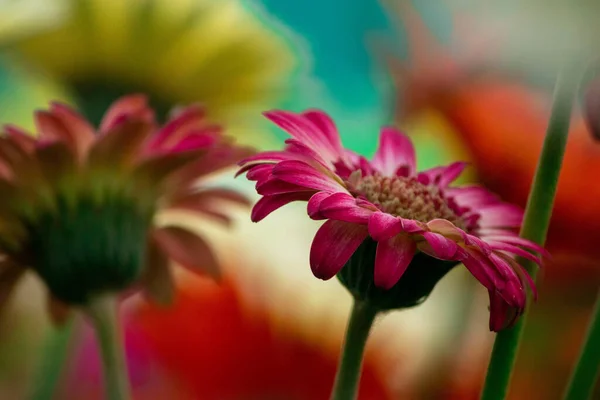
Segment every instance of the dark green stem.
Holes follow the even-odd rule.
[[[565,400],[582,400],[591,398],[592,392],[600,371],[600,295],[598,295],[584,344],[581,350],[577,364],[570,379],[568,387],[564,397]]]
[[[101,352],[104,372],[105,392],[105,396],[107,400],[126,400],[130,399],[130,392],[126,364],[124,356],[122,340],[118,319],[116,298],[112,296],[104,296],[93,299],[86,308],[86,312],[93,322]]]
[[[72,318],[62,326],[51,327],[47,337],[43,346],[41,361],[35,376],[34,385],[30,396],[30,400],[46,400],[54,398],[56,390],[61,378],[66,360],[68,358],[70,341],[74,328],[74,322]]]
[[[525,212],[521,236],[543,246],[545,242],[555,197],[559,175],[566,146],[572,110],[576,89],[571,71],[565,71],[557,78],[551,115],[543,146]],[[518,348],[527,314],[525,314],[515,326],[498,333],[494,345],[481,398],[483,400],[498,400],[505,399],[516,359]],[[537,274],[536,266],[530,262],[519,260],[534,280]]]
[[[372,325],[378,311],[366,302],[355,300],[350,318],[349,320],[340,360],[330,400],[355,400],[357,396],[364,351],[367,339]]]

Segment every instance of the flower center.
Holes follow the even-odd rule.
[[[363,178],[357,183],[356,188],[368,200],[379,207],[385,212],[402,218],[415,220],[426,223],[434,219],[446,219],[460,228],[464,227],[464,221],[452,209],[438,188],[434,186],[421,184],[415,178],[399,177],[386,177],[378,175],[371,175]]]

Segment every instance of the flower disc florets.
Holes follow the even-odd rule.
[[[317,232],[311,248],[310,262],[313,273],[317,278],[328,279],[336,275],[354,296],[381,309],[408,307],[418,304],[427,297],[439,279],[454,266],[461,263],[489,290],[491,311],[490,329],[498,330],[511,325],[523,311],[527,300],[526,287],[535,288],[530,278],[514,256],[525,257],[539,264],[542,260],[532,252],[544,252],[540,246],[518,237],[516,230],[521,224],[522,212],[519,208],[503,202],[485,189],[477,186],[457,187],[450,186],[467,165],[461,162],[420,172],[416,172],[415,151],[409,139],[393,128],[382,128],[379,147],[373,159],[369,160],[344,148],[333,121],[323,112],[312,110],[299,114],[282,111],[268,112],[266,116],[291,135],[285,150],[260,153],[243,161],[239,173],[247,172],[247,178],[256,182],[257,192],[263,196],[253,209],[252,219],[257,222],[284,205],[294,201],[307,201],[309,218],[326,221]]]
[[[53,104],[50,110],[36,113],[37,136],[31,135],[10,125],[0,137],[0,187],[4,190],[0,202],[0,275],[30,267],[42,277],[54,298],[68,304],[86,304],[90,298],[103,292],[120,292],[140,282],[148,293],[159,300],[168,301],[172,290],[168,264],[170,258],[187,267],[199,267],[214,275],[218,274],[216,262],[206,243],[196,234],[177,226],[153,226],[156,214],[167,209],[188,210],[228,221],[215,205],[222,199],[245,204],[245,198],[232,191],[221,189],[201,189],[196,184],[197,178],[225,167],[250,154],[248,149],[236,147],[221,135],[220,128],[206,124],[202,108],[194,105],[181,110],[162,127],[157,126],[143,96],[130,96],[117,101],[107,112],[97,131],[75,111],[61,104]]]

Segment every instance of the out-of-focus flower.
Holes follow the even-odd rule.
[[[145,303],[134,310],[128,323],[143,335],[146,346],[158,364],[163,367],[167,375],[177,379],[195,398],[210,400],[262,399],[308,400],[323,399],[328,397],[335,372],[337,351],[327,351],[296,333],[274,330],[266,310],[250,306],[241,296],[238,285],[228,278],[218,287],[212,282],[189,281],[178,290],[174,306],[168,309],[160,309]],[[367,353],[359,400],[392,399],[391,390],[384,383],[376,368],[377,360],[371,353]]]
[[[398,13],[399,17],[406,18],[410,47],[420,55],[417,59],[427,60],[429,67],[425,70],[422,63],[393,61],[392,72],[398,84],[398,106],[396,116],[398,125],[406,125],[430,115],[437,115],[450,126],[444,141],[458,144],[450,151],[465,153],[473,165],[480,182],[508,202],[525,205],[537,163],[550,113],[550,92],[517,81],[487,64],[487,48],[480,53],[480,58],[466,64],[459,52],[452,52],[433,37],[416,12],[409,8],[407,13]],[[552,281],[564,284],[564,278],[579,279],[598,274],[597,264],[600,254],[594,235],[600,228],[600,221],[595,210],[596,199],[600,199],[600,191],[586,183],[595,176],[600,168],[600,149],[590,136],[580,113],[576,111],[573,115],[569,140],[560,177],[555,205],[546,246],[554,256],[548,263],[548,276]],[[455,60],[453,70],[460,66],[464,71],[450,77],[441,60]],[[426,101],[410,103],[416,92]],[[476,49],[460,40],[454,46]],[[418,82],[441,82],[452,83],[422,85]],[[503,41],[491,41],[495,51]],[[490,36],[485,36],[481,43],[490,42]],[[419,70],[427,71],[427,76],[421,76]],[[469,27],[477,20],[469,19]],[[489,71],[485,75],[474,71]]]
[[[247,178],[257,182],[256,189],[263,197],[253,208],[252,220],[259,221],[277,209],[293,201],[308,201],[308,214],[314,220],[327,220],[315,236],[311,250],[310,263],[314,276],[327,280],[336,275],[355,297],[368,301],[382,310],[418,305],[430,293],[437,281],[454,266],[462,262],[473,275],[488,289],[491,309],[490,329],[499,330],[513,324],[524,309],[526,301],[526,285],[535,290],[530,277],[515,260],[513,255],[523,256],[539,264],[540,259],[528,251],[544,252],[541,247],[518,237],[514,229],[521,225],[522,213],[518,207],[503,202],[482,187],[449,187],[466,166],[461,162],[420,172],[415,171],[415,152],[409,138],[392,128],[382,128],[379,148],[371,161],[342,147],[339,135],[333,121],[322,111],[309,111],[299,114],[275,110],[266,114],[268,118],[291,135],[285,150],[260,153],[242,161],[239,173],[247,172]]]
[[[597,22],[597,18],[600,13],[600,3],[594,0],[577,0],[568,2],[561,0],[516,0],[483,2],[472,0],[445,0],[453,12],[469,15],[471,36],[490,35],[500,38],[502,42],[494,49],[495,53],[494,59],[502,66],[520,73],[524,72],[545,77],[553,81],[561,66],[580,67],[597,57],[597,39],[600,34],[600,27]]]
[[[155,224],[155,216],[167,209],[181,209],[227,220],[215,206],[215,202],[228,201],[245,204],[247,199],[235,192],[223,189],[197,187],[196,178],[230,165],[251,153],[247,148],[236,147],[222,135],[219,126],[207,125],[202,107],[192,106],[176,112],[164,126],[158,127],[143,95],[120,98],[106,113],[97,130],[76,112],[62,104],[54,103],[48,111],[39,111],[34,115],[38,133],[34,136],[14,126],[7,126],[0,140],[0,184],[3,194],[0,203],[0,241],[1,259],[0,280],[10,288],[28,267],[33,269],[50,289],[52,314],[57,320],[64,316],[65,304],[83,305],[94,295],[105,292],[129,290],[138,283],[152,298],[162,302],[170,301],[173,289],[168,264],[170,258],[184,266],[218,276],[218,265],[207,243],[199,236],[181,227]]]
[[[57,7],[61,4],[69,15],[53,27],[12,42],[5,50],[30,69],[48,75],[64,83],[78,106],[92,122],[98,123],[104,111],[113,99],[132,92],[145,92],[162,119],[172,105],[199,102],[207,106],[207,117],[210,121],[227,125],[228,132],[249,142],[265,131],[256,128],[258,111],[280,99],[289,87],[296,63],[289,45],[279,32],[240,0],[171,1],[161,0],[124,1],[118,0],[53,0]]]

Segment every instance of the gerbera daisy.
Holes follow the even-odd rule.
[[[460,162],[416,172],[415,151],[409,139],[392,127],[382,128],[378,150],[371,161],[344,148],[334,123],[323,111],[311,110],[300,114],[283,111],[267,112],[266,117],[290,134],[285,150],[263,152],[243,160],[239,173],[247,172],[247,178],[256,182],[257,192],[263,196],[253,208],[252,221],[259,221],[277,209],[293,201],[307,201],[309,218],[326,221],[316,233],[310,253],[310,266],[315,277],[326,280],[336,275],[357,299],[381,310],[413,306],[423,301],[429,294],[438,280],[460,262],[488,289],[490,300],[490,329],[496,331],[512,325],[523,312],[527,301],[526,287],[535,288],[528,274],[514,258],[519,255],[540,265],[541,259],[532,252],[543,252],[542,247],[519,237],[516,232],[522,221],[522,211],[517,207],[503,202],[481,186],[452,187],[451,183],[461,174],[467,163]]]
[[[212,122],[226,125],[230,135],[242,137],[250,144],[263,130],[248,127],[258,122],[255,115],[266,106],[272,107],[285,93],[297,66],[295,58],[281,31],[241,0],[208,0],[202,1],[164,0],[123,1],[119,0],[65,0],[50,3],[67,14],[50,27],[12,41],[4,47],[6,53],[22,63],[29,70],[37,71],[64,84],[70,96],[64,100],[73,101],[93,123],[98,123],[104,111],[114,99],[132,92],[147,93],[161,120],[173,104],[185,104],[199,102],[207,106],[207,117]]]
[[[50,308],[55,319],[63,316],[64,304],[84,306],[94,297],[107,292],[121,292],[139,285],[153,298],[165,302],[170,300],[173,291],[167,262],[172,259],[182,265],[218,276],[217,262],[206,242],[196,234],[177,226],[155,226],[154,219],[161,211],[172,208],[207,214],[223,220],[228,220],[214,205],[223,200],[246,204],[246,198],[233,191],[214,188],[198,188],[196,178],[227,166],[250,154],[248,149],[235,146],[223,136],[218,126],[206,125],[202,107],[192,106],[177,111],[164,126],[158,127],[144,96],[135,95],[119,99],[107,112],[97,130],[76,112],[63,104],[53,103],[48,111],[38,111],[35,115],[37,134],[33,136],[15,126],[7,126],[0,138],[0,185],[2,192],[0,203],[0,281],[16,282],[26,269],[33,269],[48,286],[54,308]]]

